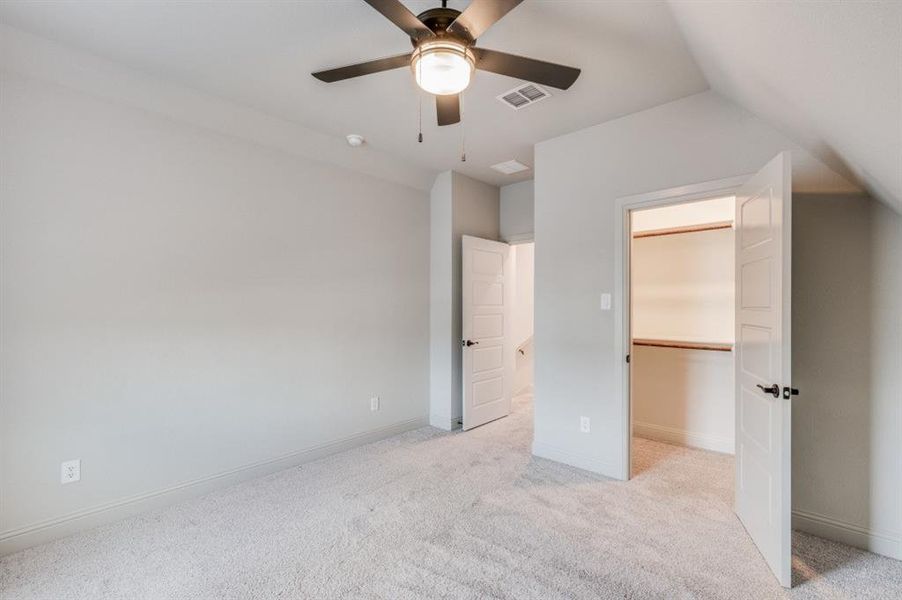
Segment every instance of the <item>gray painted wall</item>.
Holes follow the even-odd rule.
[[[599,311],[599,293],[614,291],[615,227],[620,227],[614,206],[617,197],[753,173],[780,151],[791,150],[794,164],[814,165],[812,157],[767,124],[709,91],[548,141],[536,146],[535,213],[536,255],[535,308],[536,380],[534,453],[613,476],[620,476],[626,419],[620,398],[615,392],[623,358],[615,355],[614,311]],[[899,463],[898,458],[872,479],[882,482],[869,493],[887,494],[878,505],[890,506],[898,496]],[[898,364],[899,343],[883,342],[886,355],[875,368],[881,368],[880,385],[893,391],[893,364]],[[899,420],[876,423],[866,444],[882,444],[891,435],[898,435]],[[899,329],[888,308],[883,311],[880,323],[887,330]],[[579,434],[579,416],[591,417],[592,433]],[[898,499],[895,514],[887,515],[889,531],[899,532]],[[893,248],[888,244],[881,249],[879,261],[889,261]],[[805,181],[805,185],[829,188],[830,182]],[[825,514],[841,521],[842,514]]]
[[[531,240],[534,234],[534,183],[530,180],[504,186],[500,188],[500,234],[503,241],[513,242]]]
[[[453,267],[453,172],[447,171],[437,176],[430,195],[430,403],[430,422],[433,426],[448,430],[453,429],[452,414],[454,391],[454,354],[460,351],[454,341],[453,312],[454,308]]]
[[[881,203],[866,197],[795,196],[793,210],[793,383],[803,392],[793,400],[793,505],[797,526],[901,558],[902,500],[902,300],[902,217]],[[871,532],[870,538],[853,535],[855,528]]]
[[[430,389],[430,423],[445,430],[455,428],[462,415],[461,360],[460,342],[462,333],[461,316],[461,264],[462,260],[461,241],[463,234],[494,240],[499,240],[500,205],[498,188],[452,171],[438,175],[431,196],[431,296],[430,319],[431,324]]]
[[[3,73],[0,105],[2,204],[2,377],[0,394],[0,551],[129,512],[194,482],[197,490],[303,460],[320,450],[341,447],[425,423],[428,406],[429,204],[425,193],[343,169],[323,165],[60,87]],[[82,481],[60,485],[61,460],[82,460]],[[381,396],[381,411],[370,412],[369,397]]]

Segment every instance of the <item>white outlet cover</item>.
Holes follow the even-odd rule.
[[[378,411],[380,407],[380,400],[378,396],[371,397],[370,404],[371,411]]]
[[[590,433],[590,418],[584,416],[580,418],[580,431],[583,433]]]
[[[72,483],[80,480],[80,459],[66,461],[61,463],[61,472],[60,476],[62,484]]]

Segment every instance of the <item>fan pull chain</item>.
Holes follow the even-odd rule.
[[[422,93],[418,93],[418,131],[419,129],[418,138],[418,142],[421,143],[423,142],[422,124]]]
[[[460,123],[461,137],[461,162],[466,162],[466,129],[464,115],[464,94],[461,92],[459,96],[459,104],[461,124]]]
[[[418,101],[418,143],[423,143],[422,122],[422,99],[423,95],[422,91],[419,87],[419,85],[416,86]],[[421,62],[418,62],[417,67],[418,75],[421,79],[421,68],[422,70]]]

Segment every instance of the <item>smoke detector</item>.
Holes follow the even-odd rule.
[[[512,89],[496,97],[499,101],[513,109],[518,110],[534,104],[550,97],[551,95],[548,91],[534,83],[529,83]]]
[[[510,175],[524,171],[529,170],[528,166],[515,160],[510,160],[505,162],[499,163],[491,166],[491,169],[506,175]]]
[[[365,143],[365,139],[362,135],[356,134],[350,134],[346,136],[347,142],[351,147],[359,147]]]

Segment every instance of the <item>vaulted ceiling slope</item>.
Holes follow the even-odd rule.
[[[508,177],[488,167],[513,158],[532,166],[535,143],[709,89],[693,59],[665,2],[624,0],[547,2],[526,0],[480,37],[479,46],[582,68],[582,75],[568,91],[550,90],[553,97],[517,112],[495,98],[522,83],[519,79],[478,71],[463,98],[463,123],[454,126],[436,127],[435,103],[427,96],[422,102],[423,144],[417,143],[420,98],[409,69],[403,68],[329,85],[309,75],[322,69],[411,51],[410,39],[362,0],[311,0],[268,2],[105,0],[1,0],[0,22],[172,83],[311,129],[341,142],[348,133],[364,134],[368,142],[360,153],[385,153],[403,165],[437,172],[453,169],[491,184],[505,184],[532,177],[531,171]],[[442,5],[440,0],[402,0],[415,13]],[[464,11],[471,0],[450,0],[449,7]],[[467,162],[459,160],[465,145]]]
[[[885,2],[820,1],[816,2],[706,2],[671,0],[671,10],[710,86],[717,92],[773,124],[839,174],[864,186],[871,194],[902,213],[902,4],[896,0]]]

